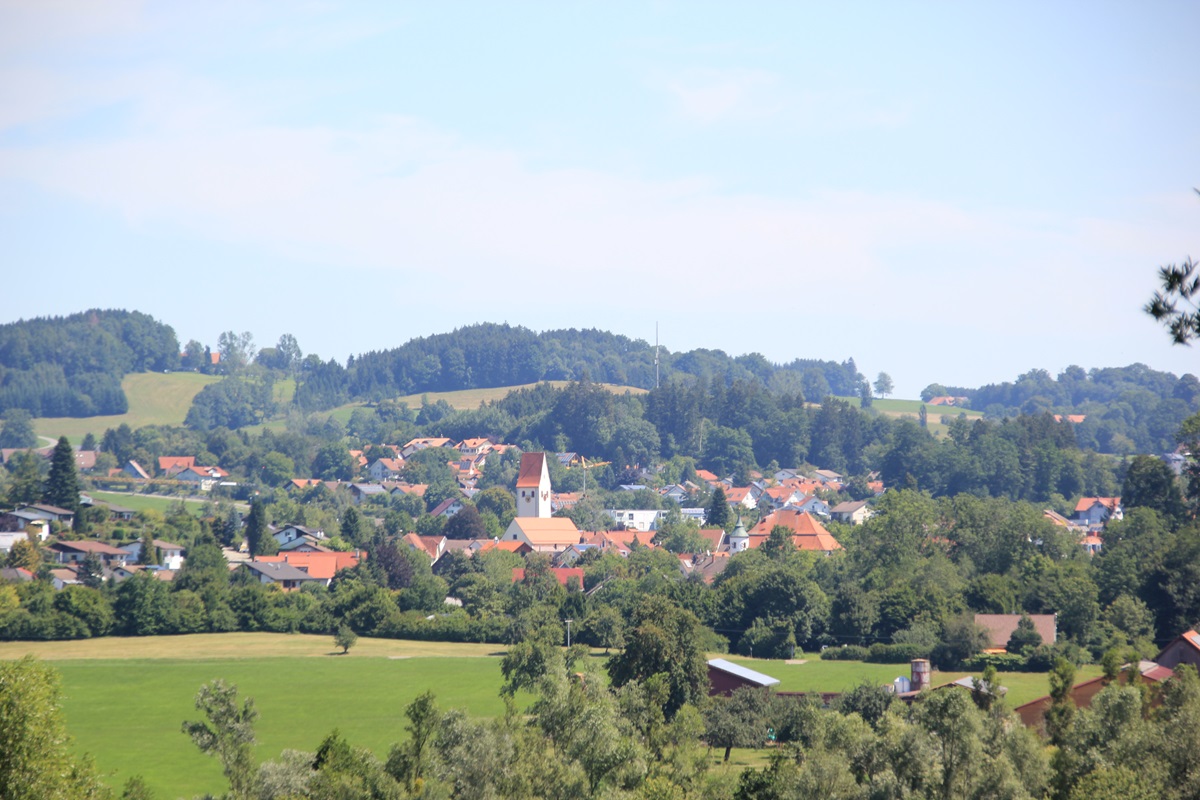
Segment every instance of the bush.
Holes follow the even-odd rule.
[[[856,645],[846,645],[839,647],[830,647],[821,652],[820,658],[823,660],[842,661],[862,661],[866,660],[869,654],[869,650],[865,647]]]
[[[878,643],[871,646],[865,659],[866,662],[896,664],[907,663],[915,659],[929,658],[932,648],[917,644],[886,644]]]
[[[979,654],[963,662],[962,663],[962,670],[972,672],[981,672],[990,666],[1001,672],[1041,671],[1027,669],[1027,659],[1022,655],[1007,653],[1001,654]]]

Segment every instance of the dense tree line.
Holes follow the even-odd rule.
[[[12,408],[23,408],[35,416],[85,416],[126,413],[127,401],[120,384],[123,375],[132,372],[170,370],[178,367],[180,358],[179,344],[172,329],[145,314],[120,310],[92,310],[63,317],[38,318],[0,325],[0,412]]]
[[[537,334],[525,328],[496,324],[477,324],[448,333],[414,339],[395,349],[368,353],[349,359],[343,375],[331,367],[302,376],[297,402],[307,409],[328,408],[339,397],[374,400],[423,392],[517,385],[547,380],[590,380],[649,389],[656,385],[656,348],[647,342],[593,329],[549,331]],[[863,380],[851,358],[843,363],[815,360],[797,360],[785,365],[774,365],[757,353],[734,358],[719,350],[700,349],[678,353],[658,347],[658,375],[663,381],[675,376],[722,382],[756,379],[784,390],[797,390],[803,383],[812,400],[818,400],[827,394],[856,395]],[[318,386],[306,389],[310,381]]]
[[[1175,435],[1184,419],[1200,410],[1200,380],[1190,373],[1179,377],[1137,363],[1126,367],[1085,370],[1077,366],[1069,366],[1056,377],[1041,369],[1030,370],[1011,382],[987,385],[968,392],[971,408],[983,411],[991,417],[1044,413],[1086,415],[1087,419],[1075,426],[1079,444],[1100,452],[1121,454],[1165,452],[1175,447]]]

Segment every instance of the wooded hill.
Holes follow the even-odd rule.
[[[46,317],[0,325],[0,412],[15,408],[27,409],[32,416],[88,416],[125,413],[129,406],[120,382],[125,373],[174,369],[180,364],[180,347],[173,329],[140,312],[95,309],[65,317]]]

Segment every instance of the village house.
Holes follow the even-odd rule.
[[[394,458],[378,458],[368,466],[366,473],[373,481],[381,483],[385,481],[392,481],[401,479],[404,466],[404,459]]]
[[[788,529],[792,535],[792,540],[797,549],[822,553],[828,555],[842,546],[811,514],[794,509],[782,509],[764,516],[748,533],[747,549],[755,549],[766,541],[774,527],[781,526]],[[731,552],[734,545],[732,533],[730,539]]]
[[[448,438],[434,437],[415,438],[403,446],[400,451],[400,456],[405,459],[409,458],[413,454],[422,450],[431,448],[452,447],[452,440]]]
[[[1180,664],[1189,664],[1200,671],[1200,634],[1193,630],[1188,630],[1168,643],[1158,655],[1155,660],[1160,665],[1173,669]]]
[[[83,541],[58,541],[51,544],[48,549],[53,553],[56,561],[62,564],[74,564],[82,562],[90,553],[98,557],[105,568],[111,569],[116,566],[123,566],[129,559],[129,555],[126,551],[101,542],[87,540]]]
[[[304,571],[290,564],[278,561],[265,561],[261,559],[257,559],[239,563],[233,567],[235,571],[243,571],[253,575],[258,582],[267,585],[276,585],[284,591],[295,591],[306,583],[313,582],[319,580]]]
[[[989,645],[984,652],[1006,652],[1006,647],[1022,616],[1021,614],[974,614],[974,621],[988,632]],[[1044,644],[1053,645],[1056,641],[1056,614],[1034,614],[1029,616]]]
[[[421,536],[413,531],[404,535],[400,541],[417,551],[423,553],[429,557],[432,564],[437,562],[446,550],[447,537],[438,535],[432,536]]]
[[[1102,527],[1109,520],[1119,521],[1123,519],[1123,510],[1119,497],[1085,497],[1080,499],[1075,508],[1075,521],[1090,528]]]
[[[200,492],[208,492],[223,479],[228,477],[229,473],[220,467],[208,466],[198,466],[192,465],[181,470],[174,476],[177,481],[194,485]]]
[[[324,531],[299,525],[291,524],[280,528],[271,533],[279,549],[290,549],[298,543],[307,541],[314,544],[326,538]]]
[[[605,513],[613,519],[615,525],[631,530],[644,531],[656,531],[660,520],[665,516],[666,512],[662,510],[620,509],[606,509]]]
[[[353,569],[366,556],[363,551],[356,551],[288,552],[270,556],[259,556],[255,561],[262,563],[280,563],[287,564],[304,572],[311,578],[328,587],[336,573],[343,569]]]
[[[173,477],[184,470],[195,466],[195,457],[191,456],[164,456],[158,458],[158,470],[159,474],[165,477]]]
[[[159,552],[160,558],[160,566],[173,571],[181,568],[184,562],[184,548],[180,545],[160,540],[154,538],[153,543]],[[127,563],[136,564],[140,562],[143,543],[140,539],[127,544],[122,545],[118,548],[128,554]]]
[[[867,499],[858,501],[849,501],[838,504],[830,509],[830,516],[835,521],[853,525],[861,525],[874,514],[873,510],[869,507]]]

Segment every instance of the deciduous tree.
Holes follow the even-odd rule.
[[[252,800],[255,771],[253,748],[255,743],[254,724],[259,716],[252,699],[247,698],[239,704],[236,686],[218,679],[201,686],[195,700],[195,707],[204,714],[205,720],[183,722],[182,729],[203,753],[217,757],[230,784],[230,797],[234,800]]]

